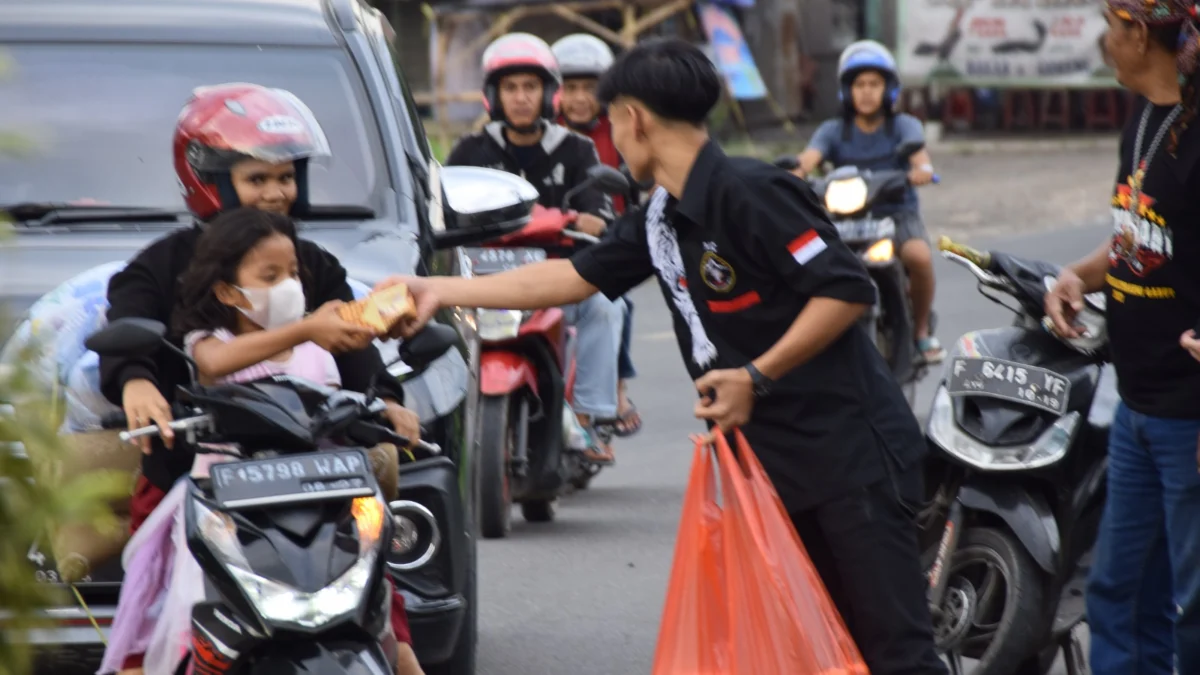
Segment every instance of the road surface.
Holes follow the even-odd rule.
[[[630,389],[646,423],[640,434],[617,445],[618,464],[598,477],[589,491],[563,499],[556,523],[531,526],[516,517],[509,539],[481,541],[481,626],[479,675],[632,675],[649,673],[674,545],[674,536],[691,456],[687,435],[702,428],[690,415],[695,396],[671,332],[669,316],[656,286],[645,285],[634,294],[637,309],[633,352],[639,375]],[[939,287],[936,305],[940,318],[939,334],[946,344],[968,330],[1006,324],[1010,319],[1006,311],[978,294],[969,272],[938,258],[936,265]],[[1001,237],[972,237],[973,244],[1064,264],[1092,249],[1106,236],[1106,227],[1095,224],[1040,233]],[[918,388],[917,414],[923,418],[934,389],[933,375]],[[1060,664],[1054,675],[1065,674]]]

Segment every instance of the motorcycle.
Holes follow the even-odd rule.
[[[938,245],[944,257],[971,270],[983,295],[1015,313],[1014,325],[968,332],[951,349],[928,418],[926,433],[930,451],[925,464],[927,503],[920,517],[937,645],[958,675],[964,657],[978,660],[975,675],[1041,675],[1048,672],[1061,648],[1069,675],[1082,675],[1088,669],[1077,628],[1085,619],[1084,586],[1104,504],[1108,431],[1117,403],[1114,372],[1107,360],[1103,293],[1089,294],[1078,320],[1087,328],[1084,336],[1068,339],[1057,336],[1043,310],[1043,295],[1056,283],[1059,267],[998,252],[977,251],[942,237]]]
[[[527,522],[552,522],[559,497],[570,489],[585,489],[602,468],[566,446],[564,432],[574,420],[569,419],[576,367],[574,330],[565,324],[561,308],[528,311],[484,309],[476,310],[477,331],[483,347],[480,358],[482,446],[479,455],[479,526],[485,538],[504,538],[511,529],[512,503],[518,503]],[[531,222],[518,232],[496,239],[488,247],[464,249],[472,276],[494,274],[547,259],[548,254],[568,254],[578,246],[598,242],[595,237],[570,229],[578,214],[568,208],[572,197],[595,186],[610,194],[628,192],[628,180],[616,169],[599,164],[588,171],[588,179],[567,193],[562,209],[535,207]],[[595,431],[607,443],[613,431],[602,424]]]
[[[336,389],[288,376],[275,376],[247,383],[203,386],[195,382],[196,362],[165,340],[166,326],[149,319],[120,319],[90,336],[85,346],[101,355],[143,354],[166,346],[190,364],[194,381],[177,392],[176,419],[169,426],[200,453],[228,455],[228,461],[213,465],[207,478],[188,478],[184,507],[187,545],[204,575],[204,601],[192,607],[190,672],[282,673],[287,672],[338,673],[395,672],[395,653],[379,643],[388,619],[389,585],[384,581],[397,551],[414,558],[436,552],[441,535],[438,520],[424,507],[410,513],[411,501],[386,502],[364,448],[388,442],[403,448],[411,444],[383,423],[384,402],[372,395]],[[407,364],[429,364],[457,343],[457,332],[446,326],[431,326],[400,348]],[[418,441],[407,458],[401,453],[401,473],[444,460],[437,445]],[[157,426],[121,432],[124,442],[160,434]],[[123,412],[104,417],[105,428],[126,428]]]
[[[888,363],[895,378],[904,388],[910,403],[915,399],[916,383],[924,377],[928,366],[917,348],[907,273],[894,245],[896,223],[890,216],[878,217],[873,212],[878,206],[900,202],[910,184],[906,172],[899,170],[861,170],[853,166],[842,166],[822,178],[813,178],[808,181],[825,207],[842,240],[858,255],[866,266],[876,290],[877,303],[859,320],[870,335],[874,336],[877,347]],[[901,160],[906,160],[925,147],[923,142],[903,143],[894,153]],[[799,165],[797,157],[792,154],[776,158],[775,166],[793,172]],[[936,314],[930,314],[930,333],[936,329]],[[934,176],[934,183],[939,183],[941,178]]]

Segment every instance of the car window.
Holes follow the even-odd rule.
[[[432,154],[422,120],[414,102],[407,78],[404,76],[399,53],[396,47],[396,33],[386,18],[380,17],[381,33],[381,40],[386,46],[390,63],[381,64],[390,85],[396,89],[396,96],[407,117],[415,128],[416,144],[427,161]]]
[[[338,48],[159,44],[19,44],[0,47],[10,66],[0,80],[0,131],[19,134],[29,150],[18,157],[0,155],[0,203],[35,201],[88,202],[186,210],[173,166],[172,137],[179,112],[196,86],[245,81],[291,91],[311,108],[327,136],[333,156],[310,166],[310,199],[316,205],[359,205],[381,212],[389,181],[377,124],[353,64]]]

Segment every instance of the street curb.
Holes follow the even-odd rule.
[[[1040,153],[1062,151],[1095,150],[1111,150],[1115,152],[1119,147],[1119,136],[1111,136],[1080,138],[1041,139],[1022,139],[1014,138],[997,140],[967,139],[943,139],[930,144],[930,150],[940,154],[950,154],[965,155],[1000,152],[1017,152]]]

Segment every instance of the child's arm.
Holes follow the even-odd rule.
[[[225,339],[214,334],[190,335],[186,341],[189,352],[197,364],[199,376],[202,382],[208,383],[258,364],[309,340],[309,326],[307,321],[301,320],[273,330],[263,330]]]
[[[915,186],[925,185],[932,182],[934,174],[931,157],[927,148],[923,148],[909,157],[909,180]],[[925,142],[922,123],[915,118],[907,115],[900,115],[896,120],[899,144]]]

